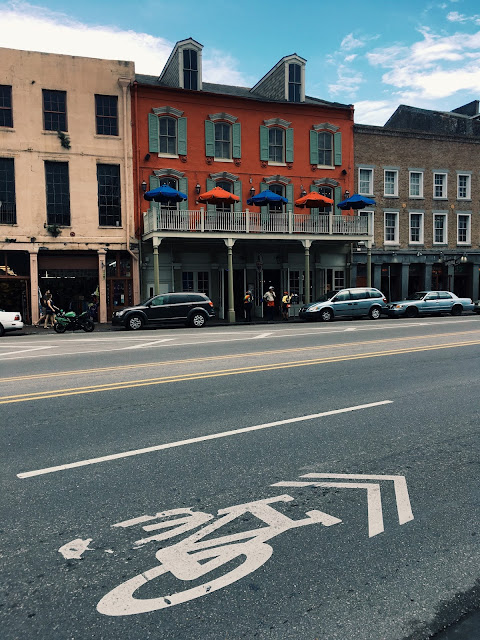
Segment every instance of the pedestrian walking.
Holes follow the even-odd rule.
[[[266,317],[269,322],[274,320],[275,310],[275,300],[276,296],[275,291],[273,286],[270,286],[268,290],[264,294],[263,298],[266,304]]]
[[[50,293],[45,296],[45,320],[44,327],[45,329],[49,328],[49,323],[51,328],[53,328],[55,320],[55,314],[58,309],[53,303],[52,295]]]
[[[284,294],[282,298],[282,306],[281,310],[282,314],[282,318],[284,321],[288,321],[289,315],[289,311],[291,304],[291,295],[286,291],[284,291]]]
[[[46,290],[44,295],[40,297],[40,317],[36,325],[34,326],[39,327],[40,327],[42,323],[45,323],[46,317],[46,297],[50,295],[50,290]]]
[[[247,323],[251,323],[252,319],[251,315],[253,304],[253,298],[251,290],[247,290],[244,297],[244,308],[245,322]]]

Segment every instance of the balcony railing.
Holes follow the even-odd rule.
[[[367,217],[325,214],[316,215],[308,213],[264,213],[247,211],[241,212],[209,212],[202,209],[189,211],[184,210],[152,209],[144,213],[144,234],[166,231],[191,232],[210,232],[242,234],[252,234],[265,233],[276,234],[337,235],[364,236],[368,235],[368,221]]]
[[[9,204],[4,202],[0,202],[0,224],[16,224],[16,204]]]

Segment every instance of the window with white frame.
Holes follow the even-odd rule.
[[[220,159],[232,159],[231,144],[231,125],[224,122],[214,122],[215,142],[215,158]]]
[[[366,195],[373,195],[373,169],[367,168],[359,168],[359,194]]]
[[[384,170],[384,196],[398,196],[398,170]]]
[[[423,213],[416,212],[409,214],[409,244],[423,244]]]
[[[189,271],[187,272],[182,272],[182,291],[194,291],[202,293],[209,295],[209,271]]]
[[[469,200],[471,197],[471,174],[457,174],[457,199],[462,199]]]
[[[272,127],[268,129],[269,139],[269,161],[277,163],[283,163],[285,158],[284,151],[284,139],[285,137],[284,130],[278,127]]]
[[[434,173],[433,176],[434,177],[433,182],[433,198],[446,199],[447,197],[447,173]]]
[[[385,244],[398,244],[399,230],[399,212],[385,212],[384,225],[384,240]]]
[[[159,154],[166,155],[177,155],[177,119],[168,116],[163,117],[159,117],[158,121],[159,135]]]
[[[448,239],[447,232],[447,213],[433,213],[433,233],[434,231],[433,240],[433,244],[447,244]]]
[[[367,219],[367,232],[371,235],[373,234],[374,224],[374,213],[373,211],[365,210],[360,210],[362,211],[358,211],[358,215],[363,218]]]
[[[333,135],[329,132],[318,132],[318,164],[324,166],[333,166]]]
[[[415,171],[409,171],[409,198],[423,198],[423,172]]]
[[[470,244],[471,240],[471,214],[457,214],[457,244]]]

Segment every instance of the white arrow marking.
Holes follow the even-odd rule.
[[[89,544],[93,539],[75,539],[64,545],[58,550],[64,557],[66,559],[81,559],[82,554],[87,550],[94,550],[88,548]]]
[[[148,347],[169,341],[174,340],[174,338],[163,338],[165,339],[160,339],[155,341],[142,344],[136,344],[126,347],[122,348],[125,350],[132,349],[138,349]]]
[[[273,332],[267,332],[260,334],[256,336],[253,336],[252,339],[259,339],[267,337],[271,335],[272,335]]]
[[[355,331],[358,329],[354,328],[348,328],[343,331],[345,332],[350,332]]]

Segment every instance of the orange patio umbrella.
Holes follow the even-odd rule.
[[[240,197],[236,195],[225,190],[220,187],[215,187],[210,190],[199,195],[197,199],[201,202],[206,202],[206,203],[215,205],[218,204],[229,204],[240,201]]]
[[[320,208],[328,206],[334,203],[333,200],[316,192],[312,191],[311,192],[300,198],[295,201],[295,205],[301,208]]]

